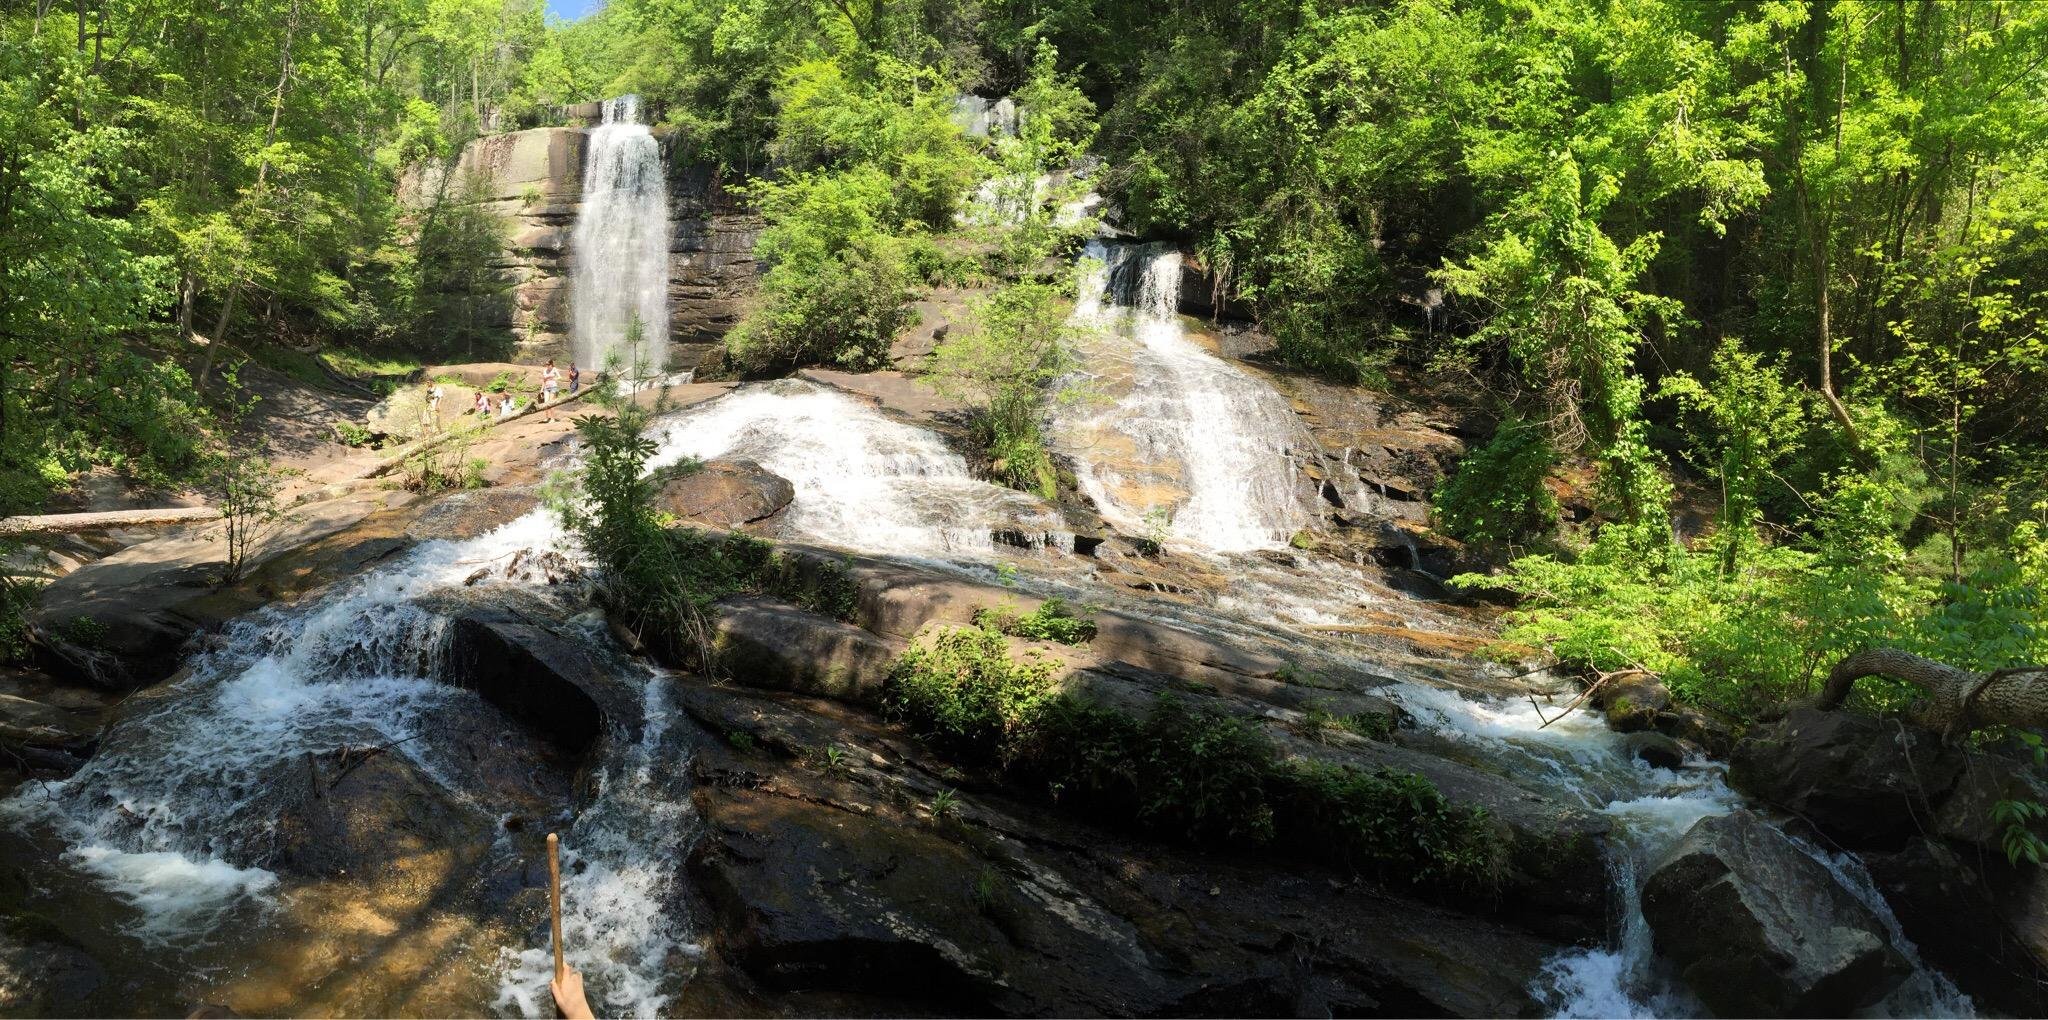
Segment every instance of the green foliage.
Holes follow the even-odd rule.
[[[756,250],[770,268],[762,280],[756,306],[726,340],[729,356],[744,374],[768,374],[813,363],[863,370],[882,366],[894,336],[916,320],[910,304],[938,259],[928,235],[950,227],[962,195],[983,173],[983,158],[968,145],[951,118],[950,95],[935,72],[879,57],[863,73],[830,59],[808,59],[788,69],[776,94],[778,110],[774,153],[786,172],[777,178],[757,180],[747,188],[767,223]]]
[[[1033,612],[1019,615],[1008,605],[979,608],[974,615],[974,623],[981,628],[1003,634],[1035,640],[1077,645],[1093,639],[1097,629],[1094,621],[1076,617],[1063,598],[1053,597],[1046,600]]]
[[[2039,867],[2048,859],[2048,843],[2033,831],[2032,826],[2048,815],[2048,808],[2038,802],[2018,800],[2001,800],[1994,805],[1991,815],[1993,823],[2004,826],[2001,837],[2001,845],[2010,863],[2017,866],[2022,860]]]
[[[1765,546],[1752,535],[1744,544],[1756,548],[1731,569],[1721,549],[1663,551],[1653,556],[1605,534],[1573,562],[1549,555],[1518,558],[1500,578],[1466,575],[1457,584],[1503,588],[1523,596],[1503,638],[1548,647],[1566,662],[1606,671],[1638,666],[1659,675],[1675,694],[1744,718],[1787,699],[1811,695],[1833,664],[1852,651],[1878,646],[1898,647],[1976,671],[2048,660],[2048,634],[2039,614],[2048,576],[2036,567],[2041,547],[2034,528],[2017,528],[2007,553],[1958,581],[1938,581],[1913,571],[1899,539],[1894,490],[1861,475],[1843,477],[1814,512],[1809,539],[1795,546]],[[1864,706],[1882,711],[1901,708],[1919,693],[1904,685],[1873,678],[1854,695]]]
[[[432,493],[460,489],[473,489],[487,487],[486,473],[490,466],[487,460],[469,456],[475,441],[486,426],[481,424],[456,427],[454,431],[429,438],[401,459],[398,470],[401,484],[410,491]]]
[[[972,326],[950,334],[935,348],[926,369],[940,393],[967,401],[975,408],[974,434],[989,458],[992,472],[1007,485],[1051,499],[1057,495],[1057,475],[1040,430],[1047,401],[1069,401],[1079,398],[1076,390],[1058,385],[1075,365],[1069,333],[1066,287],[1025,280],[1005,286],[973,304]]]
[[[885,687],[885,705],[927,740],[960,759],[996,766],[1009,777],[1087,813],[1176,838],[1243,846],[1276,845],[1348,866],[1414,881],[1483,886],[1494,875],[1498,853],[1480,813],[1452,805],[1419,776],[1286,759],[1256,725],[1221,713],[1194,709],[1173,696],[1160,696],[1142,717],[1061,693],[1056,664],[1035,657],[1013,660],[1000,633],[978,627],[944,629],[926,635],[901,656]]]
[[[1033,722],[1040,706],[1058,694],[1053,682],[1059,664],[1031,656],[1020,662],[1011,659],[1001,633],[976,627],[942,629],[910,647],[899,659],[888,678],[886,705],[938,746],[959,757],[980,761],[998,761],[1017,744],[1024,729]]]
[[[243,578],[250,557],[288,518],[279,494],[286,473],[266,460],[243,451],[220,451],[209,456],[200,485],[225,522],[221,536],[224,547],[224,560],[218,583],[231,584]]]
[[[1724,569],[1732,570],[1754,538],[1761,515],[1763,487],[1776,476],[1776,468],[1800,448],[1806,428],[1805,405],[1800,395],[1787,384],[1780,366],[1743,350],[1738,341],[1726,338],[1715,355],[1713,379],[1705,384],[1682,372],[1664,379],[1660,394],[1675,399],[1693,421],[1688,433],[1695,438],[1695,462],[1720,483],[1721,503],[1716,540],[1721,545]]]
[[[1545,482],[1559,459],[1547,435],[1521,418],[1503,420],[1490,440],[1461,460],[1454,475],[1436,490],[1431,503],[1437,526],[1462,540],[1503,545],[1523,542],[1549,534],[1558,524],[1558,503]]]
[[[358,448],[370,446],[375,436],[367,427],[354,422],[342,421],[334,423],[334,430],[338,441],[345,445]]]

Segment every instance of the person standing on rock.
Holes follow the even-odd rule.
[[[542,403],[546,405],[555,402],[559,389],[560,375],[553,359],[549,359],[545,364],[542,374]]]
[[[443,388],[439,383],[435,383],[429,391],[428,412],[430,431],[438,431],[440,423],[439,406],[443,396]]]
[[[580,390],[580,370],[572,360],[568,367],[568,379],[569,385],[568,394],[574,397]]]

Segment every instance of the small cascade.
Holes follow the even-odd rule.
[[[1072,544],[1059,513],[1035,497],[973,478],[966,462],[932,432],[888,419],[867,403],[811,383],[789,380],[748,387],[680,413],[659,428],[657,464],[671,463],[683,456],[748,458],[792,483],[796,497],[781,519],[781,532],[788,537],[881,554],[985,558],[995,553],[998,535],[1022,545]]]
[[[604,102],[602,124],[589,132],[581,209],[570,241],[572,349],[575,362],[589,370],[604,370],[615,360],[620,371],[636,376],[660,375],[666,363],[668,331],[669,241],[667,184],[658,144],[647,126],[638,122],[638,98],[630,95]],[[640,344],[629,349],[626,340],[635,321],[640,327]]]
[[[421,593],[458,586],[481,567],[505,566],[519,549],[537,547],[555,532],[538,513],[473,542],[429,542],[399,566],[369,574],[308,605],[269,608],[233,623],[218,648],[197,658],[185,677],[160,690],[109,732],[100,751],[80,771],[63,780],[26,786],[0,807],[7,820],[44,826],[66,842],[65,858],[138,909],[141,935],[171,942],[200,937],[232,911],[262,904],[278,879],[262,868],[281,798],[297,795],[304,756],[348,746],[405,746],[419,737],[434,717],[459,699],[475,697],[439,681],[445,621],[416,602]],[[437,764],[428,757],[417,763],[432,776]]]
[[[69,778],[25,785],[0,804],[0,823],[11,836],[60,842],[59,863],[77,876],[39,875],[37,881],[75,898],[78,879],[119,903],[118,937],[140,939],[150,956],[205,972],[212,961],[262,959],[263,944],[284,931],[292,940],[320,942],[331,892],[272,870],[280,816],[309,810],[301,798],[344,749],[395,756],[456,802],[485,817],[506,810],[501,801],[482,800],[474,751],[442,740],[444,732],[492,720],[477,693],[446,682],[447,605],[499,585],[548,602],[552,591],[528,565],[537,553],[579,556],[548,510],[536,510],[472,540],[424,542],[398,561],[295,605],[272,606],[235,622],[179,679],[141,695],[89,762]],[[692,813],[688,769],[672,767],[690,753],[670,735],[667,678],[647,676],[638,743],[602,755],[564,839],[580,890],[566,922],[593,1001],[619,1016],[657,1014],[688,971],[675,966],[697,952],[675,900]],[[479,927],[484,941],[447,961],[465,998],[499,984],[499,1008],[539,1016],[550,960],[533,970],[531,954],[548,955],[544,924],[538,933]],[[372,980],[348,1008],[387,1009],[387,989]],[[506,825],[491,853],[522,859]],[[609,645],[591,614],[583,619],[593,649]],[[296,994],[295,975],[250,975]],[[342,918],[376,917],[368,908]]]
[[[1552,1016],[1592,1018],[1698,1016],[1707,1012],[1655,953],[1651,930],[1641,911],[1640,886],[1661,856],[1701,819],[1741,809],[1744,800],[1726,785],[1722,765],[1697,758],[1676,769],[1653,767],[1632,757],[1625,737],[1588,709],[1558,718],[1562,705],[1545,712],[1532,701],[1468,699],[1439,688],[1400,683],[1383,691],[1415,717],[1419,729],[1441,744],[1431,750],[1496,772],[1549,797],[1606,814],[1615,821],[1618,841],[1608,852],[1618,916],[1607,946],[1566,951],[1549,960],[1530,990]],[[1913,967],[1913,976],[1874,1009],[1879,1015],[1960,1017],[1973,1015],[1970,1002],[1945,977],[1926,967],[1854,857],[1830,855],[1795,838],[1802,849],[1828,867],[1884,923],[1893,942]]]
[[[1097,241],[1089,243],[1086,256],[1100,263],[1084,283],[1074,317],[1101,334],[1087,342],[1088,385],[1106,399],[1080,402],[1055,414],[1055,441],[1077,462],[1079,486],[1109,521],[1132,535],[1163,533],[1163,541],[1213,553],[1278,547],[1310,522],[1289,455],[1310,444],[1286,401],[1270,387],[1201,348],[1185,334],[1176,315],[1181,269],[1179,253],[1166,244],[1136,245]]]
[[[663,1016],[680,973],[701,954],[676,906],[681,894],[682,869],[676,857],[696,824],[688,769],[678,768],[670,734],[678,710],[672,702],[673,677],[650,669],[643,690],[641,738],[620,754],[607,756],[596,772],[597,793],[564,836],[563,867],[575,877],[578,895],[564,903],[563,925],[568,964],[585,975],[596,1008],[610,1016]],[[557,1012],[548,992],[554,963],[547,933],[541,929],[520,948],[501,948],[498,963],[500,982],[495,1008],[527,1017],[554,1017]],[[607,639],[592,632],[593,645]]]

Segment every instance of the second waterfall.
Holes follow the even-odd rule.
[[[668,335],[669,236],[667,187],[659,145],[646,125],[639,123],[638,97],[626,96],[604,102],[602,124],[590,132],[584,173],[582,205],[571,240],[572,280],[572,352],[577,365],[604,371],[615,359],[618,370],[643,376],[657,374],[665,367]],[[628,343],[635,322],[639,327],[638,345]]]
[[[1290,456],[1310,443],[1285,400],[1274,390],[1202,348],[1184,332],[1176,314],[1181,271],[1180,256],[1170,245],[1093,241],[1086,248],[1092,270],[1082,285],[1075,318],[1099,334],[1085,343],[1090,397],[1056,413],[1055,430],[1060,447],[1076,460],[1079,485],[1108,520],[1133,534],[1155,533],[1169,543],[1211,552],[1235,552],[1280,546],[1311,522]]]

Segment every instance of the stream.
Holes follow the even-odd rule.
[[[87,766],[65,780],[26,783],[0,804],[0,841],[31,872],[15,895],[115,970],[107,1011],[166,1012],[215,1001],[245,1013],[551,1015],[540,838],[559,828],[575,890],[564,922],[571,963],[583,971],[600,1014],[653,1015],[669,1011],[701,952],[684,867],[695,830],[689,765],[697,728],[678,724],[674,676],[617,652],[579,587],[549,585],[535,554],[579,555],[545,509],[469,540],[431,542],[297,604],[272,606],[237,620],[170,682],[135,696]],[[1181,264],[1171,248],[1097,242],[1077,318],[1094,329],[1085,380],[1097,399],[1056,412],[1051,431],[1101,515],[1129,535],[1150,534],[1228,582],[1216,598],[1155,597],[1105,584],[1053,505],[979,479],[939,435],[833,389],[797,380],[750,384],[657,422],[655,466],[685,458],[745,457],[790,481],[796,498],[773,523],[776,537],[894,558],[1140,614],[1253,647],[1286,646],[1290,661],[1379,678],[1433,752],[1619,823],[1608,855],[1617,913],[1606,945],[1560,953],[1530,978],[1533,996],[1556,1016],[1657,1016],[1702,1012],[1654,953],[1637,892],[1645,868],[1695,821],[1742,805],[1712,762],[1651,768],[1591,710],[1554,718],[1567,697],[1543,706],[1489,663],[1432,663],[1354,642],[1341,630],[1396,619],[1423,631],[1470,626],[1451,610],[1394,593],[1370,568],[1293,556],[1285,546],[1315,519],[1293,460],[1311,441],[1280,394],[1190,340],[1175,316]],[[595,654],[638,710],[582,748],[537,738],[449,676],[451,607],[500,602],[539,607]],[[1970,1016],[1970,1001],[1920,962],[1855,859],[1808,848],[1889,925],[1915,973],[1878,1011],[1892,1015]],[[592,143],[592,182],[609,160],[628,168],[652,147],[629,107],[607,108],[607,143]],[[626,307],[579,303],[579,356],[615,349],[649,282]],[[586,255],[615,240],[577,228]],[[644,267],[653,247],[618,255]]]

